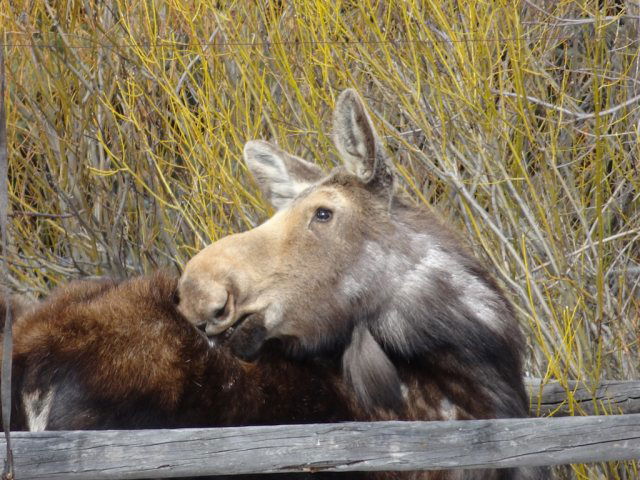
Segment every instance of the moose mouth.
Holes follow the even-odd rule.
[[[255,313],[249,313],[242,316],[234,325],[223,332],[212,336],[207,337],[210,347],[222,347],[227,348],[237,357],[243,360],[251,362],[257,359],[267,338],[267,331],[264,325],[264,318],[261,314]]]
[[[208,335],[208,338],[215,340],[217,344],[224,345],[233,335],[236,331],[240,330],[242,326],[248,318],[253,314],[248,313],[243,315],[232,325],[223,331],[212,335]]]
[[[210,347],[229,346],[235,336],[237,341],[237,336],[242,334],[243,327],[249,319],[253,319],[251,323],[255,324],[258,318],[262,319],[261,315],[254,313],[246,313],[239,318],[235,323],[220,333],[212,334],[206,334],[206,325],[198,327],[198,331],[207,339]]]

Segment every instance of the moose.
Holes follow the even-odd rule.
[[[14,339],[11,428],[16,431],[214,427],[372,420],[371,416],[362,410],[342,379],[339,371],[329,365],[290,361],[277,353],[264,355],[257,363],[246,363],[231,355],[223,345],[214,344],[176,311],[177,278],[167,273],[157,273],[125,280],[101,279],[73,281],[55,290],[44,301],[29,304],[14,296],[7,299],[0,298],[0,314],[10,308],[14,317]],[[390,479],[411,478],[409,473],[325,473],[313,474],[312,478],[325,479],[363,478]],[[286,480],[309,479],[310,473],[275,475]],[[270,478],[274,475],[244,475],[212,477],[251,479]]]
[[[262,192],[277,211],[273,217],[252,230],[227,236],[204,248],[188,262],[179,282],[179,309],[187,319],[211,337],[230,336],[229,346],[238,357],[253,360],[274,347],[292,359],[322,358],[336,363],[361,408],[377,419],[440,420],[527,417],[528,403],[522,379],[523,338],[513,308],[490,274],[437,215],[399,194],[394,169],[362,100],[354,89],[342,91],[336,102],[333,121],[333,139],[344,164],[325,174],[319,167],[264,141],[249,141],[244,148],[244,161]],[[535,469],[457,471],[440,478],[487,479],[547,478],[546,471]]]

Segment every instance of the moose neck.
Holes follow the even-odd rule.
[[[368,378],[370,385],[377,384],[376,396],[389,399],[388,391],[398,392],[397,379],[390,375],[389,360],[401,375],[408,369],[425,368],[433,372],[449,372],[445,378],[469,379],[468,385],[483,391],[475,393],[488,397],[485,404],[493,407],[492,416],[512,416],[514,411],[525,413],[524,392],[520,378],[521,362],[519,355],[523,341],[515,320],[512,308],[494,281],[475,258],[460,248],[460,243],[439,219],[429,213],[396,200],[393,209],[393,235],[371,238],[363,247],[363,261],[343,280],[342,285],[349,294],[359,295],[358,314],[366,313],[364,323],[372,338],[367,348],[360,348],[358,355],[376,368],[367,368],[368,374],[358,373],[357,379]],[[351,370],[357,371],[364,362],[350,352],[360,340],[355,338],[345,354],[351,356]],[[384,354],[378,354],[376,362],[372,361],[372,342],[378,344]]]

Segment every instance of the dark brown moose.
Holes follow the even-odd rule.
[[[177,278],[161,273],[123,281],[99,280],[74,281],[56,290],[43,302],[29,306],[15,297],[9,300],[0,298],[0,312],[2,320],[8,306],[15,316],[12,397],[12,430],[63,430],[173,428],[333,422],[349,420],[371,420],[358,406],[350,390],[343,384],[339,370],[330,367],[290,361],[279,355],[266,355],[254,364],[246,363],[229,354],[224,347],[214,345],[177,312],[175,305]],[[376,474],[300,474],[229,476],[240,479],[359,479],[364,478],[389,479],[411,478],[409,474],[390,473]]]
[[[528,404],[522,379],[522,354],[524,342],[512,307],[490,275],[437,216],[397,194],[394,170],[358,93],[348,89],[337,98],[333,124],[333,138],[344,164],[325,174],[315,165],[263,141],[248,141],[243,156],[259,187],[278,212],[258,228],[223,238],[201,251],[188,263],[179,283],[180,310],[186,318],[212,336],[232,331],[230,342],[238,356],[253,359],[265,346],[276,344],[294,358],[338,358],[345,378],[363,409],[378,419],[394,418],[431,420],[527,417]],[[535,469],[451,472],[440,479],[500,479],[545,478],[545,474]]]

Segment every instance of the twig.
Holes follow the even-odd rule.
[[[22,217],[20,216],[33,217],[48,218],[52,219],[57,218],[67,218],[74,217],[76,214],[50,214],[46,213],[34,212],[14,211],[16,212],[9,213],[8,216],[9,218]],[[84,211],[79,209],[78,213],[82,213]]]
[[[540,7],[529,0],[525,0],[525,3],[549,17],[560,22],[553,24],[544,23],[547,25],[554,27],[563,27],[576,26],[601,22],[613,22],[625,18],[640,19],[640,16],[630,15],[607,16],[584,18],[580,19],[561,17],[556,16]],[[537,24],[542,22],[531,22],[523,21],[522,24]]]
[[[640,100],[640,95],[637,95],[629,99],[624,102],[606,110],[601,111],[597,113],[594,112],[590,113],[583,113],[575,112],[541,100],[535,97],[530,96],[526,96],[511,92],[505,92],[491,88],[492,93],[512,98],[525,99],[531,102],[562,113],[575,117],[574,121],[585,120],[601,116],[612,114],[625,107],[631,104],[636,103]]]
[[[622,237],[629,235],[636,234],[640,234],[640,228],[636,228],[624,232],[620,232],[600,240],[593,241],[565,255],[568,256],[574,256],[579,254],[597,244],[604,244]],[[532,274],[541,269],[551,264],[551,262],[547,261],[531,269],[530,273]],[[522,275],[518,278],[520,279],[524,278],[524,275]]]
[[[4,320],[2,364],[0,383],[0,396],[2,403],[1,413],[6,445],[6,457],[2,474],[2,480],[14,480],[13,454],[11,444],[10,428],[11,410],[11,396],[12,356],[13,347],[12,334],[12,309],[7,307]],[[8,184],[9,180],[6,126],[4,48],[0,48],[0,223],[2,254],[2,273],[5,278],[9,278],[9,269],[7,264],[8,254],[8,224],[7,220],[8,202]],[[8,293],[3,286],[2,292],[7,299]]]
[[[201,55],[196,55],[189,63],[180,78],[178,82],[174,91],[177,95],[180,92],[182,85],[186,79],[186,78],[190,71],[193,66],[201,57]],[[213,38],[218,34],[219,28],[215,28],[213,32],[209,38],[207,42],[203,47],[203,54],[207,51],[208,47],[212,45]]]

